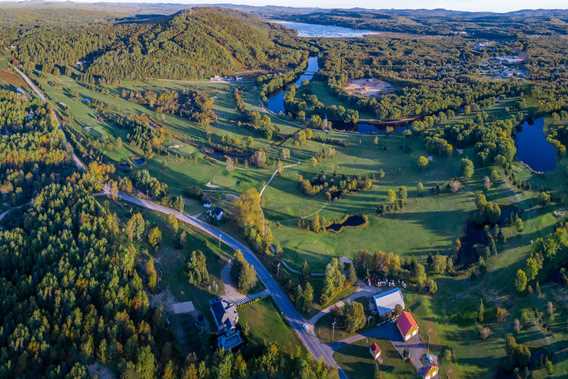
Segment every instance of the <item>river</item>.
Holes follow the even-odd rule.
[[[294,83],[299,89],[304,81],[311,81],[319,69],[318,56],[313,56],[308,58],[308,64],[306,70],[298,78]],[[266,104],[268,109],[274,113],[278,114],[285,111],[284,100],[286,90],[285,88],[276,92],[269,97]]]
[[[545,172],[555,170],[558,160],[558,154],[556,148],[546,140],[546,134],[544,128],[544,118],[540,118],[535,120],[532,124],[527,121],[524,122],[520,129],[515,135],[515,140],[517,151],[516,159],[525,163],[534,170],[540,172]]]

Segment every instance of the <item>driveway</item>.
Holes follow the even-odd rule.
[[[428,349],[427,344],[422,341],[420,335],[415,336],[408,341],[403,341],[394,321],[389,321],[375,327],[364,330],[359,333],[336,342],[332,343],[330,346],[332,350],[337,351],[348,345],[352,344],[363,339],[370,338],[390,341],[402,358],[405,350],[409,352],[409,361],[415,368],[418,374],[422,376],[427,367],[422,360],[424,355],[428,353]],[[437,357],[433,356],[436,363]]]
[[[399,341],[391,341],[394,347],[402,356],[405,350],[408,351],[410,363],[414,366],[418,374],[422,376],[427,368],[424,364],[422,360],[425,355],[428,354],[428,348],[427,344],[423,342],[419,334],[409,340],[405,342],[400,339]],[[434,362],[437,363],[437,356],[432,355],[434,358]]]
[[[333,351],[330,347],[319,340],[308,327],[309,323],[296,309],[287,295],[253,251],[246,245],[227,233],[203,221],[175,210],[145,199],[141,199],[119,191],[118,197],[124,201],[147,209],[174,216],[179,220],[191,226],[201,232],[223,243],[234,250],[240,250],[247,262],[253,266],[259,279],[272,296],[274,302],[284,318],[298,337],[307,350],[311,353],[316,360],[322,360],[329,367],[338,368],[340,378],[347,378],[344,372],[338,365],[333,356]],[[105,186],[105,194],[110,197],[109,186]]]
[[[337,302],[323,309],[315,315],[308,321],[315,326],[319,320],[327,314],[336,309],[342,308],[345,304],[350,303],[358,299],[375,295],[377,293],[384,291],[384,289],[379,288],[366,285],[362,282],[359,282],[355,290],[352,294]]]
[[[335,352],[342,348],[364,339],[370,338],[393,341],[398,340],[402,341],[400,334],[397,329],[395,323],[389,321],[371,328],[366,329],[358,333],[344,339],[334,342],[330,346]]]
[[[252,294],[243,294],[239,292],[237,288],[233,285],[233,281],[231,276],[232,260],[224,266],[221,272],[221,277],[223,281],[224,289],[224,293],[221,297],[227,301],[234,304],[238,305],[242,305],[250,302],[259,298],[262,298],[270,296],[270,292],[266,289]]]

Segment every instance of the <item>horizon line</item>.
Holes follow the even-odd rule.
[[[568,8],[520,8],[500,11],[496,10],[472,10],[455,8],[437,7],[417,7],[419,8],[390,7],[374,8],[353,6],[351,7],[340,7],[332,6],[328,7],[319,5],[309,6],[295,6],[276,4],[257,5],[238,2],[219,2],[215,3],[203,2],[194,2],[190,0],[184,1],[183,0],[175,1],[170,0],[162,2],[154,0],[127,0],[123,1],[119,0],[0,0],[0,6],[3,4],[55,4],[90,4],[94,5],[99,4],[134,5],[162,5],[203,7],[208,6],[212,7],[227,6],[238,6],[254,8],[278,8],[291,9],[338,10],[343,10],[352,11],[357,10],[366,11],[441,11],[471,13],[480,13],[503,14],[521,12],[527,11],[531,12],[542,11],[568,11]]]

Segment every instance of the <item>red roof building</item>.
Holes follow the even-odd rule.
[[[396,325],[402,337],[405,342],[418,334],[419,327],[414,318],[412,314],[408,311],[403,311],[397,320]]]
[[[372,343],[369,348],[370,353],[374,360],[378,360],[381,356],[382,355],[382,351],[380,347],[377,343]]]
[[[424,372],[424,379],[431,379],[435,378],[438,374],[439,370],[439,367],[436,365],[434,364],[427,367]]]

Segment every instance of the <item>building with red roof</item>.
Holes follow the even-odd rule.
[[[439,368],[438,365],[434,364],[431,365],[426,367],[425,368],[423,376],[424,379],[431,379],[436,378],[439,372]]]
[[[369,349],[370,353],[374,360],[378,360],[381,358],[382,352],[381,348],[380,347],[377,343],[373,342],[370,346]]]
[[[412,314],[408,311],[403,311],[396,321],[396,325],[402,337],[405,342],[418,334],[419,328]]]

